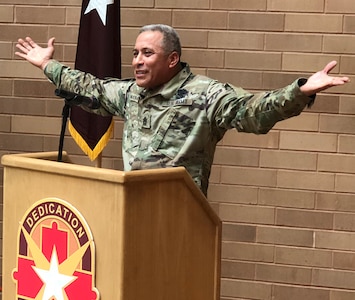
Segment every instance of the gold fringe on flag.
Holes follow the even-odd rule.
[[[114,126],[114,122],[113,119],[112,119],[110,124],[106,131],[102,136],[99,141],[96,145],[94,149],[91,149],[85,140],[75,128],[72,124],[70,120],[69,119],[69,124],[68,128],[70,133],[72,137],[85,154],[88,156],[91,161],[94,161],[100,154],[108,143],[113,133]]]

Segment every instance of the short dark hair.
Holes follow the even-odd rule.
[[[139,32],[140,33],[148,31],[158,31],[162,33],[163,35],[163,44],[162,46],[166,54],[169,54],[175,51],[178,53],[179,57],[181,57],[181,45],[179,36],[175,29],[170,26],[163,24],[149,24],[151,25],[146,25],[141,28]]]

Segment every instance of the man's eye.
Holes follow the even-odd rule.
[[[145,51],[144,54],[146,56],[150,56],[154,53],[151,51]]]

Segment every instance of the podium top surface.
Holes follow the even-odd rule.
[[[208,213],[215,221],[220,222],[219,218],[209,205],[207,199],[194,182],[189,174],[184,167],[165,168],[128,171],[124,171],[80,165],[71,163],[68,154],[63,152],[63,162],[57,162],[57,152],[41,152],[37,153],[30,153],[12,154],[2,155],[1,162],[5,169],[10,168],[22,169],[37,172],[89,179],[110,182],[125,185],[129,183],[148,182],[183,181],[185,185],[199,202],[207,209]]]
[[[152,169],[129,171],[122,171],[104,168],[100,168],[89,166],[79,165],[71,163],[69,156],[65,153],[63,153],[63,162],[57,162],[57,152],[41,152],[37,153],[30,153],[12,154],[2,155],[1,162],[4,167],[11,167],[24,169],[35,170],[42,172],[61,174],[73,176],[77,177],[90,178],[105,181],[109,181],[121,183],[140,181],[144,178],[144,180],[156,180],[166,178],[172,179],[190,177],[184,167],[180,167],[156,169]]]

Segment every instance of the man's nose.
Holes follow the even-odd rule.
[[[144,63],[143,60],[143,55],[139,53],[133,58],[133,64],[136,65],[142,65]]]

